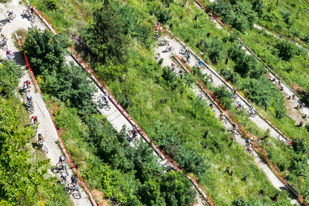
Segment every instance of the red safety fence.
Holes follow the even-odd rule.
[[[202,189],[203,185],[202,185],[197,181],[193,178],[186,172],[171,158],[159,147],[148,137],[146,133],[129,115],[116,99],[110,91],[107,86],[105,82],[91,69],[77,53],[76,51],[71,48],[70,50],[73,54],[71,55],[74,60],[88,73],[89,73],[92,79],[101,90],[107,92],[109,96],[111,101],[122,114],[130,123],[131,125],[135,126],[138,130],[141,136],[153,147],[157,154],[158,154],[162,157],[164,157],[173,168],[178,171],[182,171],[186,173],[188,178],[189,179],[190,179],[196,188],[199,192],[207,201],[209,205],[214,206],[215,206],[212,199],[208,196],[206,196],[206,195]],[[37,10],[33,7],[35,12],[42,20],[51,31],[55,34],[57,34],[57,33],[47,21],[41,16]],[[92,197],[89,190],[88,195]],[[205,187],[204,190],[206,190]]]

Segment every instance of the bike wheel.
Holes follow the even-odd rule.
[[[45,154],[49,153],[48,152],[48,148],[45,146],[42,147],[42,152]]]
[[[31,16],[30,19],[30,20],[33,24],[35,21],[35,16]]]
[[[33,106],[29,106],[28,109],[28,111],[30,114],[34,113],[34,107]]]
[[[76,194],[76,192],[71,195],[76,199],[80,199],[81,197],[79,190]]]
[[[23,15],[28,15],[28,10],[23,10]]]
[[[12,16],[12,20],[14,20],[16,18],[16,14],[13,14]]]

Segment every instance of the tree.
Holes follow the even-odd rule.
[[[196,192],[192,188],[192,184],[190,180],[188,179],[184,173],[174,172],[176,171],[169,171],[171,172],[164,173],[162,177],[160,189],[161,191],[165,196],[164,196],[166,204],[170,206],[174,205],[177,206],[183,206],[190,205],[191,202],[194,202],[196,196]]]
[[[158,19],[158,21],[164,24],[169,20],[173,18],[172,17],[170,14],[171,14],[171,10],[160,10],[160,11],[156,13],[156,15]]]
[[[94,93],[97,89],[90,79],[88,74],[79,66],[75,66],[73,62],[70,62],[70,65],[65,64],[61,66],[55,72],[55,70],[51,73],[45,75],[46,83],[41,86],[42,89],[52,94],[63,102],[67,102],[76,108],[83,114],[89,114],[95,112],[95,106],[93,105],[92,98]]]
[[[4,60],[0,66],[0,94],[1,94],[5,97],[10,97],[13,95],[14,95],[15,88],[18,87],[19,79],[22,75],[23,73],[20,67],[15,64],[17,63],[11,63],[10,61],[6,60]]]
[[[94,13],[94,23],[86,28],[82,34],[84,39],[88,45],[91,45],[91,51],[97,55],[97,61],[101,64],[105,64],[109,61],[111,61],[115,64],[121,64],[126,61],[127,47],[127,41],[124,35],[125,31],[124,26],[124,22],[121,17],[121,16],[117,14],[115,6],[111,2],[110,0],[105,0],[103,7]]]
[[[279,51],[278,56],[282,58],[283,60],[288,61],[294,57],[296,54],[297,50],[296,45],[290,42],[285,40],[281,40],[280,42],[279,40],[275,46],[275,48]]]
[[[297,154],[306,154],[308,150],[308,148],[306,147],[304,138],[297,138],[293,139],[292,143],[293,149]]]
[[[225,52],[225,48],[223,44],[219,39],[213,38],[206,38],[203,42],[201,46],[200,45],[201,50],[207,54],[213,63],[217,63],[222,59]]]
[[[214,94],[226,108],[227,105],[232,105],[232,100],[233,102],[232,98],[233,98],[232,94],[228,91],[224,85],[219,86],[221,87],[215,88],[214,93]]]
[[[306,155],[298,154],[300,155],[295,155],[291,160],[291,164],[290,169],[295,175],[300,176],[307,176],[309,171],[308,172],[309,167],[307,162],[308,158]]]
[[[53,71],[57,71],[63,64],[65,60],[65,54],[67,54],[66,48],[70,47],[70,43],[67,38],[63,35],[54,35],[50,30],[44,30],[44,32],[36,28],[34,29],[29,28],[23,47],[23,49],[30,59],[30,64],[31,62],[32,69],[37,69],[39,73],[49,74]]]

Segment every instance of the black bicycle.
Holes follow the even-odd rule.
[[[75,187],[73,183],[70,183],[66,185],[65,190],[76,199],[80,199],[82,196],[80,190],[80,188],[78,184],[77,184]]]
[[[34,106],[32,102],[27,102],[26,104],[28,112],[31,114],[34,113]]]
[[[100,95],[102,96],[97,97],[99,107],[102,108],[103,108],[108,111],[112,108],[111,107],[109,101],[107,102],[105,98],[104,99],[104,95]]]

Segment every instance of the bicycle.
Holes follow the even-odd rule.
[[[29,113],[32,114],[34,111],[34,107],[33,103],[29,102],[27,102],[26,105]]]
[[[104,95],[102,95],[98,97],[97,98],[99,105],[100,108],[103,108],[108,111],[112,108],[111,107],[108,100],[108,102],[106,102],[106,98],[105,100]],[[102,102],[103,99],[104,105]]]
[[[80,188],[78,184],[77,184],[75,187],[73,183],[69,183],[65,188],[66,191],[76,199],[80,199],[82,196],[80,190]]]
[[[9,61],[13,61],[13,60],[15,56],[15,54],[11,53],[13,54],[7,55],[7,57]]]
[[[24,98],[25,99],[26,99],[28,94],[30,91],[31,86],[27,86],[29,87],[22,87],[21,91],[22,89],[22,95]]]
[[[173,51],[175,51],[175,48],[174,47],[170,48],[167,46],[166,48],[166,52]]]
[[[8,19],[10,21],[15,19],[16,18],[16,14],[12,14],[11,17],[11,19],[8,13],[10,12],[6,12],[4,15],[5,19]]]
[[[0,40],[1,45],[3,48],[3,50],[8,50],[7,39],[8,38],[2,38],[1,42]]]
[[[46,145],[45,140],[43,143],[39,143],[38,141],[39,150],[40,148],[42,152],[46,154],[48,153],[48,149]]]
[[[65,172],[67,175],[68,173],[67,164],[65,162],[61,164],[59,161],[56,165],[56,167],[54,169],[58,170],[60,173]]]
[[[35,21],[35,17],[33,13],[33,16],[28,8],[27,10],[23,10],[23,15],[28,16],[29,22],[30,20],[33,24]]]

